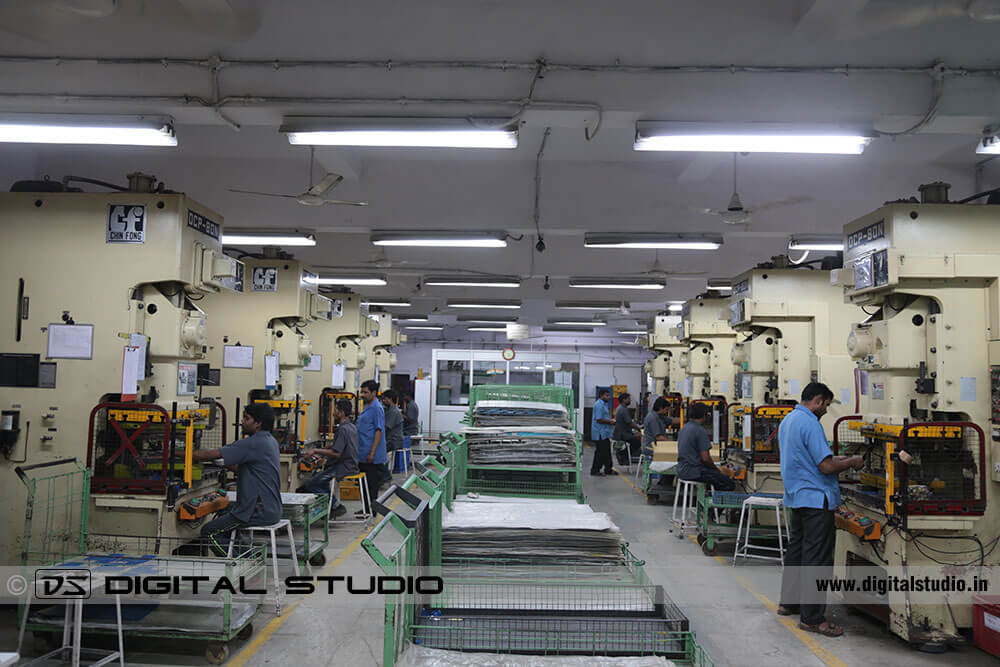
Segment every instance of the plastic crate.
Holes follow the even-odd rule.
[[[974,642],[975,646],[996,657],[1000,658],[1000,596],[973,596],[974,631]]]

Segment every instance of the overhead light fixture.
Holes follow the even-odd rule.
[[[606,326],[606,322],[601,321],[577,319],[550,319],[549,324],[568,326],[589,326],[591,327]]]
[[[371,234],[370,241],[375,246],[428,247],[502,248],[507,246],[507,233],[503,232],[409,231],[376,231]]]
[[[976,153],[979,154],[1000,154],[1000,136],[994,135],[984,135],[977,146]]]
[[[712,291],[727,292],[732,291],[731,281],[724,279],[708,279],[707,284],[707,289]]]
[[[413,315],[411,316],[401,316],[397,319],[401,322],[428,322],[430,317],[424,316]]]
[[[468,331],[485,332],[506,332],[506,327],[468,327]]]
[[[517,288],[521,286],[520,278],[513,276],[481,276],[475,275],[457,276],[428,276],[423,279],[423,285],[428,286],[478,287],[511,288]]]
[[[375,300],[369,300],[360,302],[362,305],[386,307],[411,307],[411,301],[404,299],[395,300],[387,299],[377,299]]]
[[[628,233],[586,233],[584,247],[589,248],[655,249],[696,250],[711,250],[718,249],[723,243],[723,235],[715,234],[682,234]]]
[[[646,278],[617,278],[613,277],[601,278],[579,277],[570,277],[568,286],[578,288],[611,289],[641,289],[645,290],[662,289],[666,286],[663,281],[658,281]]]
[[[830,126],[814,127],[776,123],[756,123],[728,124],[684,122],[639,121],[636,125],[634,149],[638,151],[676,151],[801,153],[820,154],[861,154],[873,138],[863,133]]]
[[[452,308],[471,308],[494,309],[519,309],[521,305],[520,301],[512,300],[491,300],[477,299],[475,300],[447,300],[447,307]]]
[[[263,245],[272,246],[294,246],[309,247],[316,246],[317,242],[312,234],[297,234],[244,231],[232,230],[221,235],[221,243],[225,246]]]
[[[432,325],[418,325],[414,326],[404,326],[405,329],[410,330],[438,331],[443,330],[444,326]]]
[[[75,115],[47,114],[2,114],[0,118],[0,142],[60,144],[165,146],[176,146],[177,142],[171,119],[167,117]]]
[[[515,127],[495,128],[486,127],[491,123],[495,125],[502,121],[483,119],[483,127],[478,127],[465,118],[346,118],[288,117],[280,128],[281,132],[286,133],[290,144],[315,145],[380,147],[419,147],[512,149],[518,146],[518,135]]]
[[[518,319],[517,317],[503,317],[493,318],[475,315],[469,315],[467,316],[458,316],[456,321],[465,323],[486,324],[500,325],[513,324],[517,323]]]
[[[617,333],[621,335],[647,335],[649,332],[645,329],[636,329],[634,330],[618,330]]]
[[[669,304],[667,308],[669,312],[682,312],[683,308],[683,304]]]
[[[838,236],[813,237],[807,236],[791,237],[788,246],[788,250],[811,251],[843,251],[844,245],[842,237]]]
[[[313,278],[304,278],[305,282],[321,285],[347,285],[370,286],[384,286],[388,284],[385,276],[378,275],[368,276],[356,276],[324,276]]]
[[[622,307],[629,308],[629,302],[609,301],[556,301],[555,306],[557,309],[578,310],[618,312]]]
[[[593,328],[559,325],[555,325],[551,326],[542,326],[542,332],[570,332],[574,333],[589,332],[593,332]]]

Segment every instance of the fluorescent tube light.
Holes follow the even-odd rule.
[[[657,289],[662,289],[666,286],[663,281],[656,281],[645,278],[621,278],[609,277],[605,278],[571,277],[568,286],[578,288],[611,289],[642,289],[646,290]]]
[[[683,304],[669,304],[668,307],[668,311],[671,312],[682,312],[683,308]]]
[[[640,330],[636,329],[637,330],[618,330],[617,333],[621,335],[646,335],[650,332],[644,329]]]
[[[543,326],[542,328],[543,332],[570,332],[574,333],[593,332],[593,328],[570,326],[562,326],[557,325],[553,326]]]
[[[789,242],[788,247],[789,250],[811,251],[843,251],[844,247],[843,239],[840,237],[792,237]]]
[[[549,324],[568,326],[592,326],[590,327],[607,326],[606,322],[590,320],[580,320],[564,319],[560,320],[554,319],[549,320]]]
[[[713,291],[727,292],[732,291],[731,281],[723,279],[709,279],[707,282],[707,289]]]
[[[506,327],[468,327],[468,331],[487,332],[506,332]]]
[[[41,114],[5,114],[0,117],[0,142],[62,144],[163,146],[177,146],[171,119],[164,117],[138,117]]]
[[[981,139],[977,146],[976,153],[979,154],[1000,154],[1000,137],[993,135],[986,135]]]
[[[400,322],[428,322],[430,317],[413,315],[414,316],[402,316],[398,318]]]
[[[245,232],[222,233],[221,241],[224,246],[256,245],[291,246],[313,247],[317,244],[314,236],[310,234],[294,235]]]
[[[522,306],[519,301],[494,300],[449,300],[446,307],[453,308],[472,308],[495,309],[518,309]]]
[[[503,232],[406,231],[374,231],[370,238],[372,244],[378,246],[421,247],[429,247],[502,248],[507,246],[507,234]]]
[[[291,144],[346,146],[385,147],[419,147],[512,149],[518,146],[518,131],[512,127],[495,129],[477,127],[465,119],[403,118],[341,118],[289,117],[279,130],[286,133]]]
[[[321,285],[348,285],[371,286],[383,286],[387,285],[387,279],[383,276],[327,276],[315,278],[306,278],[305,282]]]
[[[694,234],[660,234],[638,233],[586,233],[585,238],[585,248],[592,248],[666,249],[685,250],[711,250],[718,249],[723,243],[722,235]]]
[[[410,330],[438,331],[443,330],[444,326],[430,325],[418,325],[414,326],[404,326],[405,329]]]
[[[481,287],[510,288],[517,288],[521,286],[520,278],[512,276],[428,276],[423,279],[423,284],[427,286]]]
[[[518,319],[517,317],[512,317],[502,318],[504,317],[493,318],[475,315],[471,315],[467,316],[457,316],[457,322],[467,323],[501,325],[513,324],[517,323]]]
[[[736,125],[678,122],[641,122],[636,123],[635,151],[763,152],[826,154],[861,154],[872,138],[859,132],[847,131],[833,127],[817,128],[774,123],[747,123]]]
[[[554,306],[558,309],[599,311],[616,312],[620,310],[623,305],[628,308],[629,302],[607,301],[557,301]]]
[[[362,305],[386,307],[407,307],[411,306],[411,302],[408,300],[399,300],[377,299],[375,300],[361,301]]]

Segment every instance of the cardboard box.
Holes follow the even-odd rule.
[[[673,462],[677,461],[678,449],[678,443],[674,440],[660,441],[654,443],[653,452],[653,461],[666,461]],[[714,461],[718,464],[720,460],[720,447],[714,443],[710,452]]]

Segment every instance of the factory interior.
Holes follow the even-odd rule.
[[[0,665],[350,665],[379,667],[968,666],[996,664],[1000,654],[1000,9],[998,0],[520,1],[0,0],[0,458]]]

